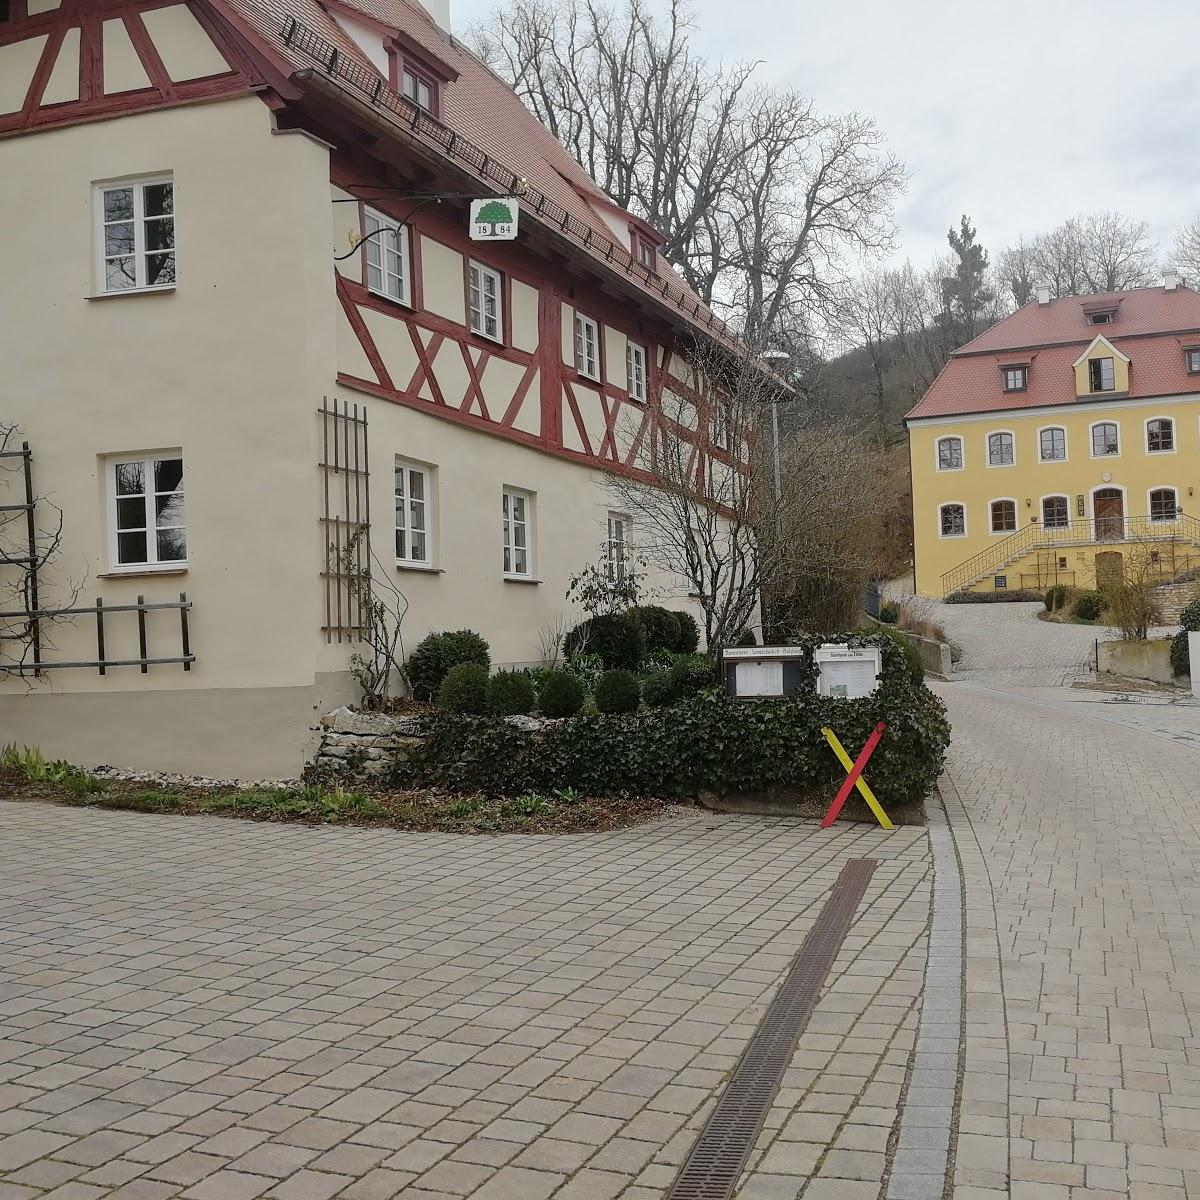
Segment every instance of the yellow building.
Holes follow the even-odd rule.
[[[961,591],[1042,590],[1056,583],[1089,588],[1122,574],[1133,556],[1149,558],[1152,572],[1166,583],[1200,567],[1200,523],[1195,516],[1200,478],[1200,296],[1167,272],[1162,287],[1052,300],[1048,288],[1039,288],[1037,298],[957,351],[908,418],[913,497],[916,591],[936,598]]]

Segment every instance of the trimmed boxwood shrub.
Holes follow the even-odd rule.
[[[946,596],[943,602],[951,604],[1021,602],[1044,602],[1043,594],[1028,589],[1002,590],[996,591],[959,591]]]
[[[1075,600],[1073,614],[1083,620],[1096,620],[1100,618],[1103,606],[1103,602],[1099,593],[1094,591],[1088,591],[1080,594]]]
[[[1189,602],[1182,608],[1180,616],[1180,625],[1184,631],[1200,631],[1200,598]]]
[[[522,671],[501,671],[489,678],[487,686],[487,710],[495,716],[531,714],[536,706],[537,699],[533,681],[528,674]]]
[[[430,700],[437,696],[440,686],[450,668],[460,663],[472,662],[489,670],[491,664],[489,647],[485,639],[473,631],[466,629],[429,634],[417,644],[404,667],[415,700]]]
[[[653,655],[663,651],[672,653],[679,652],[683,632],[678,613],[659,606],[651,605],[631,609],[628,614],[639,623],[643,633],[645,654]]]
[[[896,624],[899,618],[899,607],[895,602],[887,601],[880,605],[878,620],[886,624]]]
[[[670,669],[671,679],[676,699],[682,699],[718,685],[719,679],[719,670],[715,661],[704,654],[688,654],[678,657]]]
[[[679,621],[680,633],[679,643],[675,648],[680,654],[692,654],[698,650],[700,639],[700,630],[696,620],[691,613],[684,611],[677,611],[675,615]]]
[[[478,663],[464,662],[450,668],[440,686],[437,699],[438,707],[444,711],[459,714],[482,714],[488,711],[488,669]]]
[[[606,671],[599,680],[593,692],[593,696],[596,706],[601,713],[613,714],[635,712],[641,703],[641,693],[637,677],[632,672],[620,670]]]
[[[1170,657],[1173,674],[1177,676],[1190,675],[1191,671],[1189,643],[1187,635],[1189,631],[1200,631],[1200,598],[1183,606],[1180,617],[1181,631],[1172,638]]]
[[[398,782],[505,796],[567,788],[592,796],[631,794],[686,798],[706,790],[726,793],[788,786],[804,794],[832,793],[845,774],[819,731],[828,724],[848,746],[861,746],[881,719],[889,726],[869,766],[870,785],[885,805],[911,802],[929,793],[941,770],[950,733],[943,703],[927,689],[907,682],[888,686],[865,700],[840,700],[808,693],[778,700],[732,701],[712,692],[695,696],[669,709],[644,709],[635,713],[578,717],[531,733],[499,719],[443,714],[431,719],[428,741],[395,770]]]
[[[1063,585],[1054,585],[1047,590],[1044,601],[1046,611],[1052,612],[1063,608],[1066,600],[1067,588]]]
[[[759,645],[756,636],[752,629],[746,628],[737,638],[734,645],[740,647],[747,647]]]
[[[576,676],[566,671],[556,670],[549,673],[542,684],[539,697],[539,709],[543,716],[555,718],[571,717],[577,715],[584,705],[585,692],[582,684]]]
[[[635,670],[645,653],[645,638],[640,623],[629,613],[597,615],[581,623],[568,632],[564,641],[564,651],[569,660],[585,653],[598,656],[606,669],[622,669]]]
[[[677,695],[674,677],[669,669],[661,669],[653,672],[644,679],[642,687],[643,698],[647,706],[653,708],[659,708],[668,706],[675,702]]]

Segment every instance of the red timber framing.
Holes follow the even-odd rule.
[[[207,0],[186,0],[187,7],[229,65],[229,69],[212,75],[173,82],[142,18],[146,13],[176,5],[181,0],[63,0],[59,8],[29,17],[26,0],[16,0],[8,22],[0,27],[0,47],[27,40],[46,39],[20,111],[0,115],[0,137],[104,119],[154,109],[228,98],[257,91],[273,106],[300,93],[287,80],[292,69],[268,47],[256,45],[245,29],[230,22],[218,5]],[[104,93],[104,23],[113,20],[121,21],[151,86],[108,94]],[[79,76],[77,100],[43,104],[46,88],[69,33],[79,30]]]
[[[676,376],[673,365],[682,358],[675,331],[659,320],[631,318],[629,306],[602,291],[598,279],[557,252],[541,250],[524,239],[516,244],[470,242],[464,206],[450,202],[413,211],[415,204],[402,193],[428,191],[429,180],[401,185],[394,160],[383,171],[363,152],[336,156],[331,183],[364,203],[345,207],[360,214],[364,204],[408,226],[413,307],[368,292],[363,279],[338,274],[336,285],[340,305],[373,373],[373,379],[340,372],[337,380],[345,386],[560,457],[608,471],[633,475],[646,474],[636,465],[648,449],[654,467],[658,448],[657,428],[693,445],[690,463],[699,484],[708,458],[732,464],[728,450],[711,442],[712,400]],[[422,309],[423,250],[432,240],[462,255],[464,276],[471,258],[500,272],[504,283],[504,322],[501,342],[482,337],[465,325]],[[624,363],[609,364],[601,350],[601,380],[592,380],[563,359],[563,304],[646,347],[649,389],[646,404],[631,399],[624,384]],[[404,322],[417,364],[408,379],[394,378],[362,315],[365,310]],[[537,292],[537,347],[531,351],[514,346],[512,291],[517,281]],[[459,394],[448,395],[434,365],[450,343],[466,370],[466,386]],[[521,368],[516,388],[489,392],[486,371],[493,359]],[[690,428],[662,410],[665,389],[696,409],[696,428]],[[588,429],[584,405],[600,408],[604,430]],[[536,434],[516,424],[522,410],[535,414]],[[327,128],[316,135],[346,144]],[[573,432],[581,449],[568,445],[567,428]],[[615,366],[620,383],[609,380],[608,367]]]

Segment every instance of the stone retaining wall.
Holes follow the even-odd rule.
[[[413,748],[425,742],[421,719],[380,713],[364,713],[342,707],[322,717],[319,726],[320,742],[311,766],[324,775],[348,780],[382,776],[394,760],[404,760]]]

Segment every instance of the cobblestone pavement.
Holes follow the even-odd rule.
[[[883,859],[770,1114],[739,1192],[743,1200],[875,1200],[885,1184],[887,1152],[917,1024],[930,904],[930,868],[925,831],[722,817],[687,811],[634,830],[582,837],[460,838],[80,810],[7,802],[0,813],[0,1200],[324,1199],[657,1200],[663,1196],[844,861],[853,856]]]
[[[1200,1194],[1200,884],[1194,864],[1200,852],[1200,707],[1186,703],[1111,703],[1099,694],[1046,686],[1069,675],[1073,628],[1020,619],[1036,606],[1007,605],[950,612],[951,634],[970,648],[965,676],[937,688],[949,705],[955,733],[944,789],[963,860],[968,917],[967,1074],[960,1116],[955,1196],[965,1200],[1193,1200]],[[1057,648],[1046,637],[1067,634]]]

